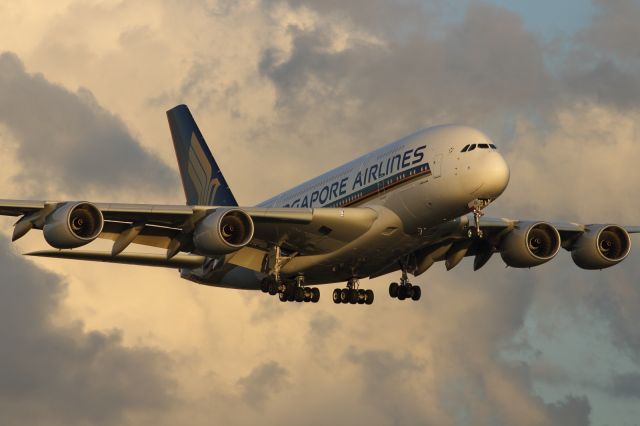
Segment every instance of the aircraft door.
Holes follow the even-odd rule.
[[[437,154],[431,166],[431,171],[434,178],[439,178],[441,175],[442,168],[443,154]]]

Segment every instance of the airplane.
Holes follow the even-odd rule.
[[[594,270],[609,268],[627,258],[631,245],[630,234],[640,233],[640,226],[564,223],[485,217],[483,210],[503,193],[509,183],[510,169],[494,143],[482,132],[469,126],[445,125],[422,129],[251,207],[239,206],[186,104],[166,111],[186,199],[186,205],[164,205],[97,203],[82,201],[44,201],[0,200],[0,214],[18,217],[11,240],[16,241],[33,229],[42,230],[47,243],[56,250],[36,251],[25,255],[171,268],[179,270],[181,278],[205,285],[248,290],[260,290],[285,302],[319,302],[320,292],[316,285],[344,282],[346,286],[333,290],[333,303],[372,305],[375,292],[361,288],[358,282],[400,271],[400,279],[388,285],[390,298],[418,301],[421,297],[421,286],[410,283],[409,274],[418,277],[441,260],[449,271],[467,257],[474,257],[473,270],[480,269],[498,252],[507,266],[527,269],[551,261],[562,247],[570,252],[574,263],[580,268]],[[100,238],[114,241],[111,252],[74,250]],[[147,254],[123,252],[132,243],[164,249],[166,253]]]

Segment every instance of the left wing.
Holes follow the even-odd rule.
[[[574,262],[583,269],[603,269],[621,262],[629,253],[631,244],[629,234],[640,233],[640,226],[621,226],[609,224],[584,224],[564,222],[546,222],[484,217],[476,224],[473,215],[467,215],[429,229],[425,229],[422,235],[427,242],[424,247],[412,254],[411,258],[415,275],[420,275],[436,262],[444,260],[447,270],[454,268],[465,257],[474,256],[474,271],[482,268],[495,253],[500,253],[507,266],[523,268],[537,266],[552,259],[561,248],[571,252]],[[379,271],[374,276],[383,275],[393,268],[397,269],[397,262]]]

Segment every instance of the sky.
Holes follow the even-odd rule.
[[[523,219],[640,224],[638,211],[640,116],[640,3],[636,0],[541,2],[510,1],[372,0],[128,0],[0,2],[0,198],[166,203],[185,203],[164,111],[180,103],[188,103],[240,204],[250,206],[348,160],[425,126],[460,122],[481,128],[497,143],[511,167],[511,185],[487,214]],[[448,273],[440,263],[412,282],[423,287],[419,303],[402,303],[384,296],[396,273],[360,284],[378,292],[373,306],[335,306],[328,296],[335,286],[327,285],[319,304],[283,304],[263,294],[200,286],[180,280],[175,271],[23,257],[20,253],[46,247],[38,231],[10,245],[12,218],[1,218],[0,227],[0,423],[67,425],[208,424],[533,425],[636,425],[640,416],[640,323],[639,254],[634,249],[623,264],[603,271],[580,271],[564,250],[550,263],[528,270],[505,268],[498,255],[475,274],[469,259]],[[89,248],[109,249],[103,241]]]

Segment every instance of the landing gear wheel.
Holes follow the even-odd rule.
[[[389,295],[393,298],[394,298],[398,297],[398,293],[399,285],[396,283],[394,282],[390,284],[389,289]]]
[[[306,302],[306,303],[311,301],[311,288],[307,287],[304,287],[303,289],[304,297],[303,301]]]
[[[311,297],[310,301],[313,303],[317,303],[319,301],[320,297],[320,292],[318,288],[311,288]]]
[[[278,292],[278,285],[275,281],[271,280],[269,280],[268,286],[268,293],[273,296],[274,294],[275,296]]]
[[[288,300],[288,296],[286,292],[282,292],[278,293],[279,300],[282,302],[287,302]]]
[[[405,286],[399,286],[398,289],[397,298],[400,300],[405,300],[407,296],[407,287]]]
[[[341,289],[337,288],[333,290],[333,302],[337,304],[341,303]]]
[[[358,295],[357,302],[359,304],[365,304],[366,294],[365,290],[361,289],[358,289],[357,292],[357,297]]]
[[[412,287],[411,298],[412,300],[417,301],[420,299],[421,295],[421,288],[418,286],[414,286]]]
[[[370,305],[373,303],[374,299],[374,292],[371,290],[366,290],[365,293],[364,303],[368,305]]]
[[[340,298],[341,303],[345,304],[349,302],[349,289],[345,288],[343,289],[341,289]]]
[[[294,287],[289,284],[286,287],[285,293],[287,294],[287,300],[291,302],[293,302],[294,301],[296,297],[296,292]]]
[[[358,301],[358,291],[355,289],[349,289],[348,292],[348,302],[351,304],[356,304]]]
[[[294,290],[294,299],[296,302],[300,302],[304,301],[305,297],[305,293],[304,288],[300,287],[295,287]]]
[[[270,292],[269,291],[270,285],[270,281],[269,278],[265,278],[261,281],[260,286],[260,290],[264,293]]]

